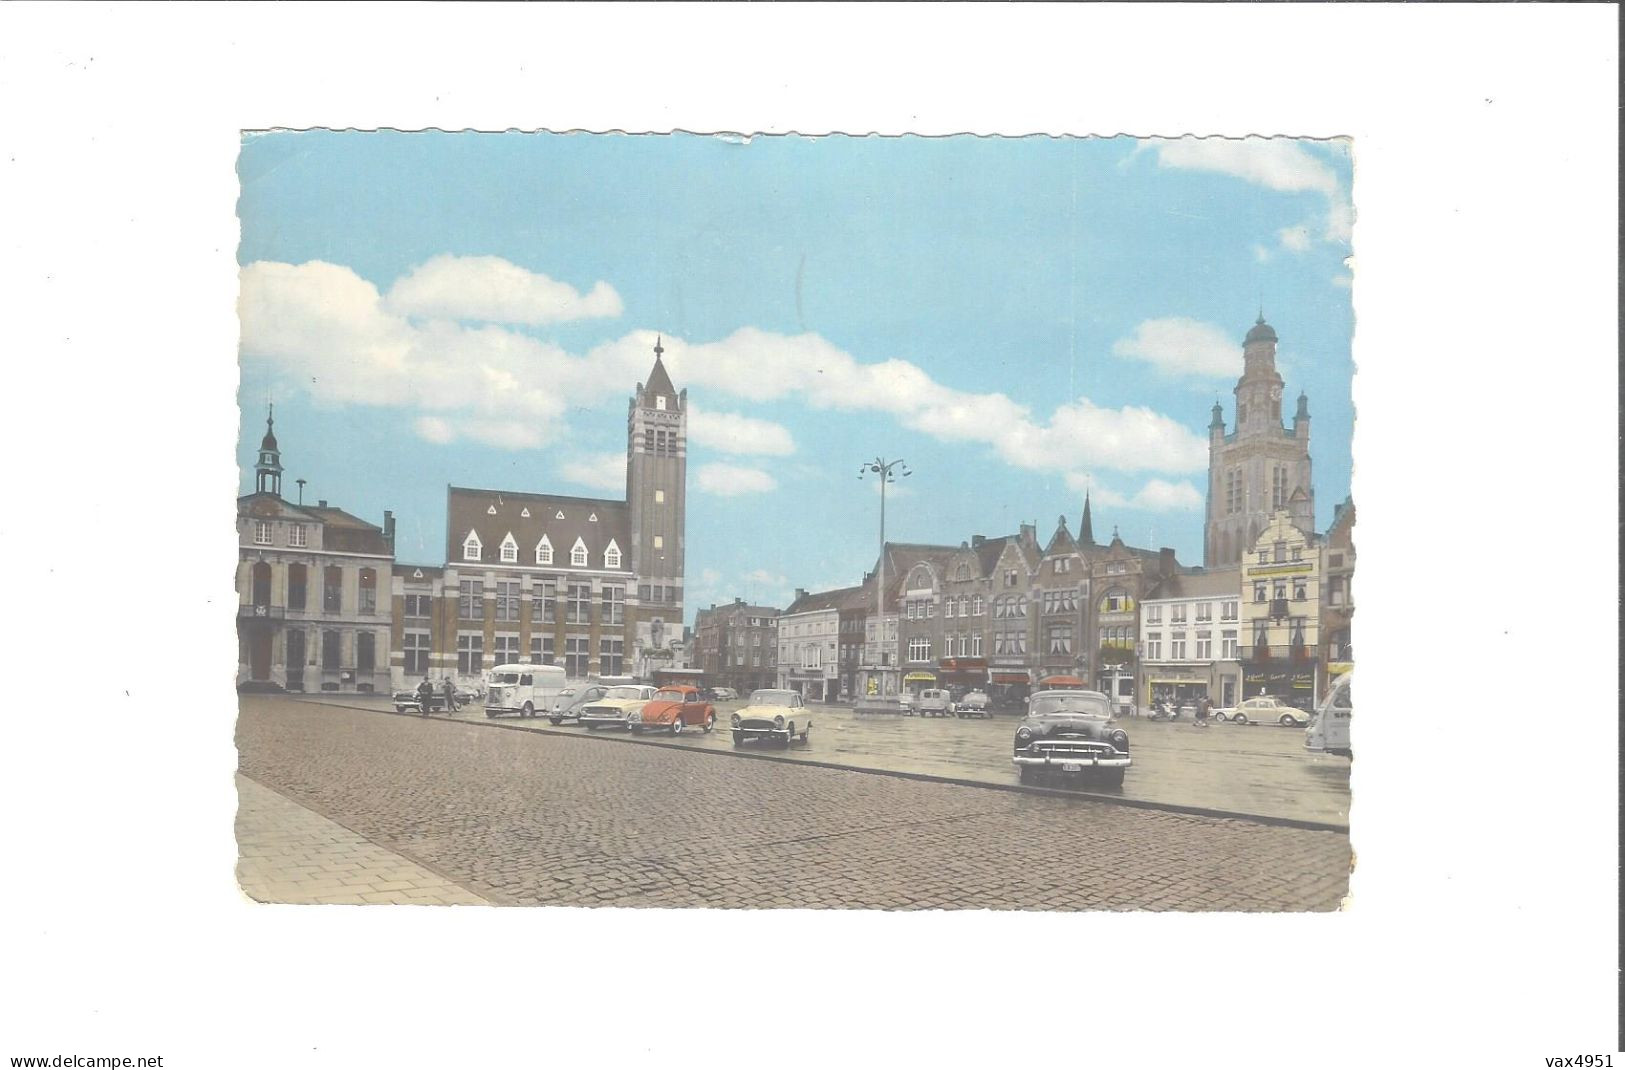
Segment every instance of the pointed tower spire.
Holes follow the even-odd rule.
[[[1079,543],[1087,545],[1094,545],[1094,538],[1092,532],[1092,525],[1091,506],[1089,492],[1086,488],[1086,497],[1080,525]]]
[[[265,434],[262,439],[255,468],[256,474],[256,493],[269,493],[280,497],[280,482],[283,469],[280,460],[280,451],[274,432],[274,408],[268,401],[267,425]]]

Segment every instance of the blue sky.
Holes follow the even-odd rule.
[[[243,489],[248,490],[267,397],[274,397],[287,482],[378,523],[385,508],[399,516],[398,559],[418,564],[443,561],[446,484],[619,497],[627,396],[649,369],[653,337],[664,334],[673,381],[690,391],[688,609],[737,596],[782,603],[791,590],[856,583],[875,556],[879,502],[857,467],[874,456],[905,457],[914,473],[888,499],[889,538],[949,543],[1035,521],[1046,540],[1063,512],[1075,532],[1085,487],[1093,488],[1095,535],[1178,549],[1181,561],[1200,564],[1207,422],[1216,397],[1231,421],[1242,337],[1262,306],[1281,337],[1279,362],[1289,399],[1309,393],[1319,526],[1348,492],[1351,458],[1350,156],[1346,143],[1246,140],[803,138],[319,132],[247,136],[241,153]]]

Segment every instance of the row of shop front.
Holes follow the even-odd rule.
[[[1044,686],[1088,687],[1111,696],[1118,705],[1148,707],[1155,702],[1187,706],[1208,697],[1218,707],[1231,707],[1244,699],[1268,694],[1289,705],[1310,709],[1332,680],[1351,668],[1351,663],[1273,660],[1200,663],[1102,666],[1091,681],[1087,675],[1059,669],[1045,670],[983,658],[949,658],[928,666],[860,668],[844,680],[830,668],[789,671],[786,684],[812,703],[916,694],[927,689],[945,689],[957,695],[974,689],[985,692],[995,707],[1019,708],[1032,692]]]

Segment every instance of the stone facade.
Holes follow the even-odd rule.
[[[1234,706],[1241,694],[1240,633],[1240,568],[1181,570],[1158,581],[1147,592],[1140,605],[1139,681],[1138,702],[1143,709],[1155,701],[1179,705],[1191,705],[1204,696],[1220,707]]]
[[[256,462],[256,491],[237,500],[239,555],[237,571],[239,651],[238,685],[246,689],[379,692],[390,687],[391,588],[394,557],[394,518],[387,511],[381,528],[321,501],[315,507],[286,502],[281,496],[282,463],[270,415]]]
[[[1274,695],[1286,703],[1308,709],[1316,700],[1316,665],[1320,645],[1321,551],[1317,538],[1296,526],[1285,510],[1278,512],[1250,545],[1240,566],[1242,606],[1241,652],[1244,698],[1262,694]]]
[[[1314,502],[1310,450],[1310,420],[1306,395],[1300,394],[1290,430],[1282,422],[1283,381],[1275,368],[1277,334],[1261,317],[1244,339],[1244,372],[1235,386],[1236,424],[1234,432],[1226,434],[1222,406],[1215,402],[1210,425],[1208,488],[1203,563],[1208,567],[1235,566],[1278,511],[1286,510],[1300,530],[1314,531]]]

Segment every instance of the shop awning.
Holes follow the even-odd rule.
[[[1027,675],[1023,673],[1004,673],[996,672],[992,674],[992,682],[1000,684],[1027,684],[1029,681]]]
[[[935,674],[924,672],[910,672],[904,676],[905,682],[934,682],[936,678]]]
[[[1064,687],[1072,687],[1081,688],[1085,687],[1084,682],[1076,676],[1056,675],[1043,678],[1040,682],[1044,686],[1053,688]]]

